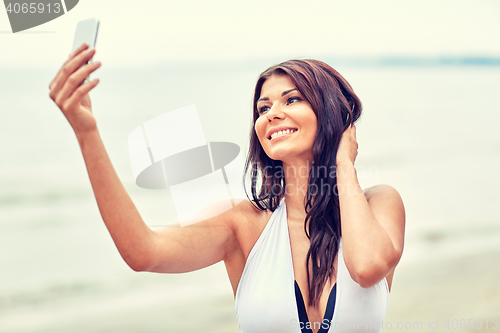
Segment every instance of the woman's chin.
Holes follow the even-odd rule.
[[[271,151],[268,155],[271,159],[275,160],[279,160],[285,163],[290,163],[293,161],[297,160],[297,158],[300,154],[296,151],[293,149],[278,149]]]
[[[300,164],[307,163],[307,161],[311,162],[313,159],[312,152],[306,153],[301,153],[294,150],[293,151],[282,149],[284,150],[274,150],[266,155],[273,160],[278,160],[283,162],[283,164],[290,165]]]
[[[290,152],[286,149],[281,149],[281,148],[279,149],[272,149],[271,151],[267,151],[266,153],[269,157],[270,158],[274,160],[282,160],[287,158],[287,156],[290,156]]]

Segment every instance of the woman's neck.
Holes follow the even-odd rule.
[[[283,162],[283,171],[285,179],[285,198],[287,210],[287,215],[291,223],[296,223],[292,221],[303,224],[306,215],[305,210],[305,206],[307,193],[309,172],[312,166],[312,161],[308,160],[304,160],[290,164]]]

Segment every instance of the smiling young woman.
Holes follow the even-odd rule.
[[[246,168],[251,178],[250,198],[242,200],[234,208],[216,216],[185,227],[151,230],[144,222],[117,176],[99,136],[88,93],[99,83],[95,80],[79,84],[100,65],[85,64],[95,53],[82,46],[66,61],[50,84],[50,94],[75,131],[102,217],[122,257],[133,270],[169,273],[189,272],[224,261],[233,290],[240,329],[245,333],[280,332],[380,332],[388,302],[388,294],[394,271],[403,251],[405,214],[400,196],[391,186],[383,185],[361,190],[354,165],[357,154],[357,144],[354,123],[361,115],[361,103],[346,80],[328,65],[314,60],[292,60],[272,67],[262,73],[256,85],[253,108],[254,119]]]

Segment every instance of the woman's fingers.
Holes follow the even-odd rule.
[[[99,83],[99,79],[93,79],[88,82],[83,84],[74,91],[71,95],[64,103],[61,107],[65,110],[69,110],[72,109],[76,107],[83,96],[84,96]]]
[[[358,144],[356,136],[356,126],[353,124],[352,123],[351,137],[353,141],[355,144],[356,152],[356,154],[357,156]]]
[[[94,48],[83,51],[84,47],[81,47],[75,51],[75,56],[65,62],[56,75],[56,76],[49,86],[51,91],[50,96],[54,101],[59,91],[64,85],[67,78],[81,66],[90,60],[93,56],[95,52]]]
[[[73,52],[69,54],[68,60],[72,58],[72,57],[88,47],[86,43],[85,42],[83,43]]]
[[[81,52],[87,48],[87,45],[84,43],[81,44],[74,52],[70,54],[68,60],[65,62],[49,85],[49,89],[53,90],[52,89],[54,84],[60,77],[61,71],[62,73],[63,68],[73,57]]]
[[[65,82],[64,86],[62,88],[59,92],[56,99],[56,104],[60,106],[64,106],[65,111],[69,110],[66,105],[66,100],[72,96],[79,89],[79,85],[93,72],[99,68],[101,64],[99,61],[94,63],[85,65],[80,68],[70,75]]]
[[[101,65],[100,62],[88,63],[95,53],[95,49],[87,49],[87,45],[83,44],[75,50],[75,51],[63,65],[49,85],[50,92],[49,95],[63,113],[73,128],[75,132],[88,131],[96,128],[96,123],[91,110],[91,104],[88,92],[94,88],[99,83],[98,79],[92,80],[88,82],[83,81]]]
[[[92,64],[82,65],[86,62],[91,59],[95,52],[95,49],[86,50],[82,52],[83,46],[75,51],[75,56],[66,62],[61,68],[52,83],[50,88],[51,90],[49,95],[60,108],[64,102],[89,74],[95,70],[100,66],[100,61]]]
[[[337,163],[350,160],[354,164],[356,158],[358,153],[358,144],[356,138],[356,128],[354,124],[351,124],[345,131],[342,136],[339,146],[337,154]]]

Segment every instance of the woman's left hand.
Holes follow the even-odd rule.
[[[353,123],[350,127],[345,130],[342,136],[337,153],[336,162],[337,166],[341,164],[348,163],[354,164],[357,154],[358,144],[356,138],[356,128]]]

